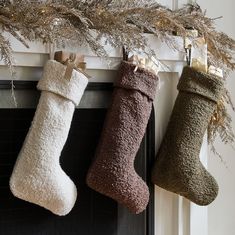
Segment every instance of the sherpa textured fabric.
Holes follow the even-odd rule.
[[[69,213],[75,204],[77,193],[76,187],[71,180],[62,169],[59,162],[59,158],[63,147],[67,139],[75,107],[80,101],[89,80],[81,73],[74,70],[70,81],[64,78],[65,70],[65,66],[55,61],[48,61],[44,69],[44,73],[42,78],[39,82],[37,88],[42,91],[38,106],[31,126],[15,165],[10,181],[10,187],[12,192],[16,197],[41,206],[58,215],[65,215]]]
[[[158,81],[157,76],[150,72],[144,69],[139,69],[134,73],[135,66],[127,62],[123,62],[120,68],[119,74],[119,78],[114,85],[115,87],[113,94],[112,102],[107,114],[103,130],[94,161],[88,172],[87,179],[87,184],[93,189],[113,199],[127,207],[130,211],[137,214],[145,210],[149,200],[149,191],[147,185],[137,173],[134,168],[134,160],[145,132],[150,115]]]
[[[169,191],[182,195],[198,205],[208,205],[216,198],[218,191],[218,186],[215,179],[211,175],[204,167],[200,161],[199,156],[204,134],[208,126],[209,121],[216,107],[217,102],[221,96],[224,89],[223,80],[217,76],[199,72],[189,67],[185,67],[178,85],[179,94],[176,100],[170,120],[162,143],[160,147],[152,173],[152,181],[157,185]]]

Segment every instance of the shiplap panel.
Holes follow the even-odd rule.
[[[184,5],[188,3],[189,3],[190,0],[177,0],[178,4],[178,8],[180,8]]]
[[[162,5],[166,6],[172,9],[172,4],[174,0],[158,0],[156,1]]]
[[[190,3],[194,3],[197,1],[195,0],[172,0],[173,4],[174,7],[175,5],[175,9],[183,7],[185,4]]]

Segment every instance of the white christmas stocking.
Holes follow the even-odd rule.
[[[76,187],[72,181],[61,168],[59,161],[60,155],[68,135],[75,107],[79,103],[81,98],[88,83],[87,77],[74,69],[70,80],[65,78],[66,66],[51,60],[46,63],[42,79],[39,82],[37,88],[41,91],[41,95],[33,121],[29,131],[15,165],[10,181],[10,187],[13,194],[17,197],[24,200],[41,206],[58,215],[65,215],[69,213],[75,204],[77,193]]]

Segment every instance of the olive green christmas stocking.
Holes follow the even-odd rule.
[[[153,183],[167,190],[185,197],[198,205],[208,205],[216,198],[218,191],[218,186],[215,179],[211,175],[205,168],[200,161],[199,156],[203,138],[218,101],[221,97],[223,90],[223,80],[219,77],[197,71],[189,67],[185,67],[178,85],[179,94],[176,100],[172,114],[162,143],[160,147],[152,173],[152,179]]]

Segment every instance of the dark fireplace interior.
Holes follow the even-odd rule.
[[[67,142],[63,150],[60,160],[63,169],[71,178],[77,186],[78,190],[78,198],[74,208],[69,215],[62,217],[57,216],[46,210],[36,205],[21,200],[14,197],[9,190],[9,180],[14,164],[34,115],[37,102],[40,94],[36,89],[36,82],[21,82],[19,81],[15,83],[15,93],[18,104],[18,108],[14,107],[11,96],[10,85],[9,81],[1,81],[0,86],[0,176],[0,235],[154,235],[154,223],[153,213],[154,209],[153,196],[153,185],[150,184],[149,175],[151,163],[154,157],[154,118],[153,111],[149,122],[148,127],[137,156],[135,163],[136,170],[148,183],[151,193],[150,203],[146,211],[139,215],[132,215],[124,208],[111,199],[99,194],[88,188],[85,182],[86,173],[94,155],[101,131],[109,101],[112,93],[112,84],[96,83],[89,85],[81,102],[80,106],[76,109]]]

